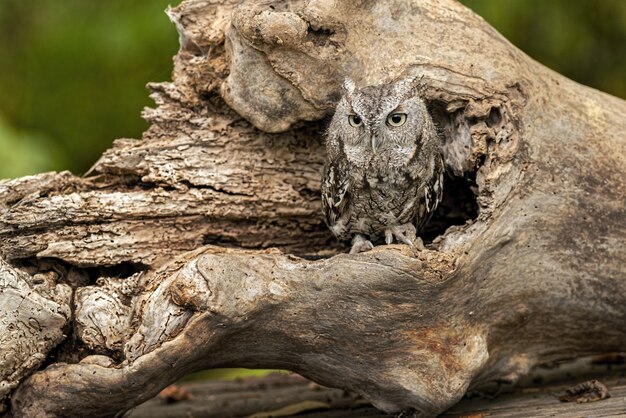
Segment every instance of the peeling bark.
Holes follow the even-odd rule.
[[[27,376],[37,369],[50,351],[65,337],[63,329],[69,320],[71,289],[65,284],[55,284],[55,273],[29,275],[12,267],[0,259],[0,311],[2,315],[0,319],[0,399],[5,397]]]
[[[40,331],[28,333],[29,351],[19,351],[22,367],[1,397],[21,381],[10,400],[13,416],[109,416],[124,412],[187,373],[205,368],[234,366],[288,368],[325,385],[357,391],[379,408],[390,413],[411,408],[424,417],[439,414],[457,402],[469,388],[494,379],[514,381],[538,364],[568,357],[623,350],[626,344],[625,209],[626,102],[572,82],[531,60],[461,4],[448,0],[342,2],[318,1],[234,2],[188,1],[167,12],[179,31],[182,47],[175,59],[173,82],[149,85],[158,108],[143,112],[151,125],[141,140],[117,140],[84,178],[52,173],[0,182],[0,242],[2,299],[17,276],[22,284],[46,274],[54,293],[31,284],[20,288],[50,310]],[[422,76],[425,97],[442,132],[442,151],[451,177],[438,221],[447,230],[416,254],[404,246],[385,246],[360,255],[345,255],[321,222],[319,182],[323,157],[321,119],[332,110],[345,75],[362,84],[382,82],[403,73]],[[452,186],[468,177],[477,214],[452,227],[450,222],[469,196]],[[55,363],[24,379],[62,339],[70,308],[72,341],[62,343]],[[0,363],[3,382],[14,371]],[[22,343],[11,337],[0,349]]]

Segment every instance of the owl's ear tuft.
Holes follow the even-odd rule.
[[[344,81],[343,86],[344,93],[348,96],[352,96],[355,92],[356,88],[355,82],[351,79],[347,77]]]
[[[415,75],[400,79],[395,83],[396,93],[397,95],[405,98],[416,95],[421,95],[424,87],[422,83],[423,76]]]

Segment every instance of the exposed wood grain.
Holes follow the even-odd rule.
[[[465,7],[452,0],[395,0],[391,2],[336,2],[331,0],[255,2],[189,0],[168,12],[182,39],[171,82],[150,85],[157,107],[143,112],[151,126],[140,140],[117,140],[85,178],[55,172],[0,182],[0,256],[11,263],[0,274],[0,283],[18,273],[26,283],[43,274],[50,278],[50,289],[74,289],[60,301],[33,285],[33,292],[62,306],[59,320],[25,338],[34,345],[43,338],[38,361],[58,343],[69,305],[72,334],[46,368],[25,379],[31,368],[14,379],[22,383],[11,396],[12,416],[109,416],[123,413],[188,373],[205,368],[235,366],[290,369],[325,385],[349,389],[388,413],[412,408],[417,416],[433,416],[450,408],[469,390],[491,381],[515,382],[536,365],[568,357],[623,350],[626,345],[626,223],[625,102],[572,82],[531,60]],[[442,130],[442,151],[451,176],[475,178],[472,201],[478,213],[464,224],[450,227],[420,253],[403,246],[381,247],[360,255],[336,254],[340,248],[323,225],[319,208],[319,177],[324,156],[320,140],[323,123],[316,121],[331,110],[345,75],[365,85],[402,73],[423,76],[424,96]],[[454,202],[457,189],[445,188],[452,212],[468,202]]]
[[[564,403],[558,401],[557,395],[563,393],[568,386],[564,385],[553,386],[540,390],[536,389],[523,391],[519,393],[503,395],[494,399],[461,402],[450,411],[442,415],[442,417],[456,418],[474,416],[483,416],[507,418],[544,417],[563,417],[567,418],[588,417],[617,417],[626,415],[626,378],[614,378],[606,382],[610,386],[611,398],[596,402],[586,403]]]
[[[285,407],[291,405],[298,406],[308,401],[321,402],[324,406],[318,404],[318,410],[312,402],[309,409],[299,412],[296,416],[310,418],[393,417],[377,410],[360,398],[338,389],[333,389],[313,384],[296,376],[270,376],[262,378],[250,378],[233,381],[212,381],[188,383],[181,385],[193,395],[192,399],[175,403],[167,403],[156,397],[129,412],[129,418],[155,418],[189,416],[200,418],[231,416],[236,417],[265,416],[292,416]],[[601,379],[610,387],[611,398],[598,402],[583,404],[558,402],[557,396],[573,381],[573,377],[546,385],[519,388],[495,397],[466,397],[450,410],[441,415],[442,418],[492,417],[496,418],[559,417],[572,418],[583,417],[616,417],[626,415],[626,375],[612,372]],[[596,372],[596,377],[603,375]]]
[[[274,412],[274,416],[294,416],[285,409],[291,405],[303,407],[307,406],[304,402],[316,402],[317,404],[309,403],[309,409],[298,412],[298,416],[313,417],[386,417],[391,416],[379,411],[357,396],[338,389],[333,389],[317,385],[296,375],[272,375],[262,378],[250,378],[233,381],[213,381],[189,383],[181,385],[193,395],[192,400],[171,404],[167,404],[159,398],[155,398],[130,411],[129,418],[153,418],[186,416],[201,417],[246,417]],[[279,415],[275,413],[282,410],[286,411]]]
[[[83,180],[69,178],[72,188],[66,185],[68,174],[61,174],[56,185],[60,188],[29,194],[30,183],[16,181],[4,183],[0,190],[0,201],[13,202],[0,217],[0,253],[8,260],[32,256],[57,258],[82,266],[101,266],[130,262],[151,265],[159,258],[165,259],[208,243],[218,243],[257,248],[274,246],[298,253],[313,253],[329,249],[330,234],[322,223],[318,198],[322,156],[319,142],[305,142],[292,132],[270,137],[248,127],[236,129],[226,127],[216,133],[214,127],[236,122],[236,118],[216,115],[202,121],[211,127],[194,126],[171,133],[178,136],[134,141],[120,141],[100,158],[93,171],[102,174]],[[194,119],[194,114],[187,110],[184,120]]]

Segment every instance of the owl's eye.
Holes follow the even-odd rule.
[[[403,125],[406,121],[407,117],[407,113],[392,113],[394,114],[390,114],[387,118],[387,124],[394,127],[398,127]]]
[[[348,120],[349,118],[349,124],[353,127],[357,127],[361,125],[362,123],[362,122],[361,118],[357,115],[349,115]]]

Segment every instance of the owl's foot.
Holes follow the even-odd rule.
[[[361,234],[356,234],[352,241],[352,247],[349,254],[354,254],[362,252],[368,251],[374,248],[373,244],[368,240],[367,240],[365,236]]]
[[[412,223],[408,223],[403,225],[395,226],[390,227],[385,230],[385,240],[386,244],[392,244],[394,239],[399,242],[415,247],[419,250],[423,250],[425,248],[423,242],[421,238],[416,236],[416,228]]]

